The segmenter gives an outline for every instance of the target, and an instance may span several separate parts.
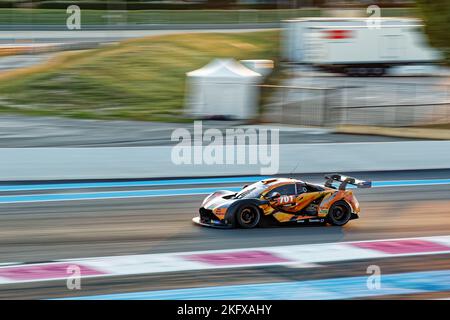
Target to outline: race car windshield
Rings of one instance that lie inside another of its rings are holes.
[[[259,197],[263,190],[264,191],[267,187],[263,184],[259,182],[248,186],[236,194],[235,198],[239,199],[246,198],[255,198]]]

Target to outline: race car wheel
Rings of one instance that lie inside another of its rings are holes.
[[[236,217],[237,222],[240,227],[248,229],[256,227],[259,223],[261,219],[261,216],[259,211],[256,207],[252,206],[244,206],[238,210]]]
[[[351,216],[351,210],[349,206],[346,202],[342,201],[339,201],[334,204],[333,204],[329,210],[328,217],[329,222],[333,225],[339,226],[343,226],[344,225],[350,220]]]

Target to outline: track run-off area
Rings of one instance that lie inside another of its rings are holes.
[[[354,190],[362,208],[360,219],[351,221],[344,227],[320,226],[276,226],[268,228],[221,230],[196,226],[191,223],[205,195],[220,189],[238,190],[245,184],[259,180],[265,177],[247,177],[65,182],[0,183],[0,298],[24,298],[165,299],[191,299],[208,297],[219,299],[327,299],[400,297],[441,298],[450,297],[450,199],[450,170],[347,173],[358,178],[373,181],[373,188]],[[379,266],[382,274],[381,289],[371,290],[366,286],[367,268],[370,264]],[[66,283],[68,265],[78,265],[81,271],[81,290],[68,290]],[[295,175],[294,177],[317,183],[323,183],[323,176],[315,174]]]

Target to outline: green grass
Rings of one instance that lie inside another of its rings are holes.
[[[120,24],[165,24],[178,23],[182,24],[199,23],[273,23],[285,19],[297,17],[309,17],[322,15],[320,9],[292,9],[270,10],[139,10],[117,11],[95,10],[81,10],[81,21],[82,25],[97,25]],[[0,25],[58,25],[65,26],[67,17],[66,11],[58,9],[16,9],[0,9]],[[393,16],[415,16],[417,11],[413,8],[388,8],[382,10],[382,16],[386,17]]]
[[[0,78],[0,111],[36,115],[56,115],[81,118],[149,120],[156,121],[183,121],[182,111],[184,103],[185,85],[185,73],[197,69],[217,57],[232,57],[236,59],[276,59],[279,51],[279,31],[262,31],[243,33],[220,33],[171,35],[152,37],[128,41],[115,46],[75,53],[63,53],[56,62],[50,63],[49,67],[39,67],[26,72],[16,72],[11,75]]]

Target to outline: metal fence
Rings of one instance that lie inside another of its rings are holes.
[[[387,89],[386,83],[380,82],[380,86],[383,90],[377,87],[377,82],[372,82],[368,85],[355,86],[345,85],[337,87],[266,86],[262,88],[272,91],[263,106],[263,119],[267,121],[307,126],[321,126],[330,127],[349,124],[354,125],[387,126],[413,126],[450,123],[450,86],[432,85],[421,85],[406,83],[398,83]]]
[[[335,120],[334,125],[343,125],[347,124],[358,125],[381,126],[393,126],[397,127],[408,126],[416,126],[434,124],[443,124],[450,123],[450,102],[441,102],[443,103],[425,104],[386,105],[362,106],[340,106],[332,107],[332,111],[335,115]]]
[[[332,106],[338,106],[336,99],[339,97],[339,89],[334,89],[315,87],[303,87],[264,85],[262,87],[266,92],[270,90],[270,93],[266,93],[269,97],[263,106],[263,121],[310,126],[328,126],[331,119],[329,112],[332,112]]]

